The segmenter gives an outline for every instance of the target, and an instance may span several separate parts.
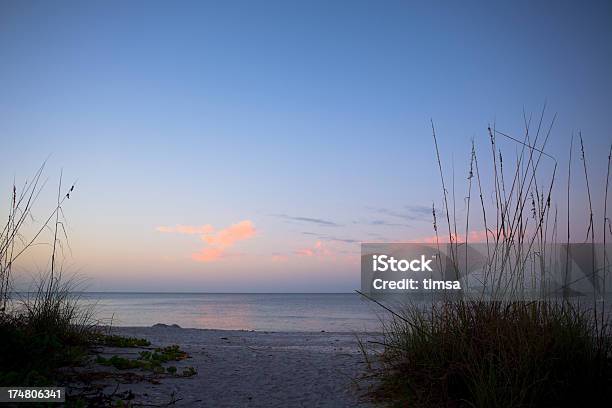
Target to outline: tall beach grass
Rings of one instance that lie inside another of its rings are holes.
[[[65,219],[62,206],[74,190],[74,184],[64,189],[60,178],[55,206],[38,223],[31,212],[45,185],[42,178],[45,167],[44,163],[20,189],[13,183],[10,199],[8,218],[0,233],[0,385],[44,385],[52,383],[55,369],[75,363],[84,355],[95,331],[95,322],[92,309],[82,305],[76,295],[79,282],[74,276],[66,277],[60,255],[67,242]],[[34,279],[30,291],[15,292],[13,285],[14,266],[34,245],[46,244],[49,249],[49,268]],[[41,242],[43,237],[50,236],[52,241],[48,243]]]
[[[555,119],[546,122],[544,108],[536,121],[524,114],[524,131],[521,138],[506,134],[491,126],[487,128],[489,168],[484,178],[482,159],[473,141],[468,165],[464,219],[457,219],[454,174],[450,194],[433,121],[432,129],[438,169],[442,185],[442,208],[433,207],[434,227],[437,242],[448,242],[456,278],[468,284],[467,268],[462,268],[459,253],[467,249],[474,225],[480,225],[485,232],[483,239],[487,248],[487,260],[480,274],[470,277],[479,284],[470,296],[445,298],[426,304],[409,303],[393,311],[384,325],[383,351],[375,372],[379,380],[371,395],[377,401],[391,405],[421,407],[566,407],[607,405],[612,397],[612,331],[605,304],[605,286],[608,262],[604,244],[603,268],[597,268],[593,249],[593,271],[589,276],[593,289],[592,298],[571,298],[570,285],[576,281],[569,271],[553,271],[564,278],[561,290],[551,287],[549,243],[571,243],[570,201],[572,197],[572,154],[575,144],[571,140],[567,185],[567,236],[559,238],[560,221],[554,194],[559,162],[546,152]],[[594,213],[587,159],[582,134],[578,135],[586,195],[587,243],[605,242],[611,226],[606,209],[611,155],[608,156],[601,238],[596,237]],[[500,147],[500,139],[515,145],[515,154],[506,159]],[[441,211],[447,225],[442,228],[438,222]],[[457,230],[466,231],[462,238]]]

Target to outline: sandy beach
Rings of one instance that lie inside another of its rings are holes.
[[[363,396],[367,388],[367,382],[359,377],[364,375],[365,363],[354,333],[308,332],[267,332],[191,329],[159,325],[152,327],[115,327],[111,333],[133,337],[146,338],[154,348],[178,343],[191,357],[173,364],[180,370],[191,365],[197,370],[197,375],[187,378],[179,378],[162,375],[153,380],[138,380],[136,376],[127,381],[112,376],[96,382],[103,386],[106,394],[130,391],[134,394],[133,404],[164,406],[175,399],[178,406],[227,407],[366,407],[370,405]],[[118,355],[133,358],[138,349],[104,347],[98,351],[104,356]],[[86,370],[109,372],[119,372],[113,368],[95,365]],[[375,335],[361,333],[360,338],[373,339]],[[137,375],[139,370],[131,370]]]

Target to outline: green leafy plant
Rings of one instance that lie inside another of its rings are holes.
[[[142,338],[128,337],[117,335],[103,335],[101,334],[96,337],[95,341],[100,344],[110,347],[127,348],[148,347],[151,343],[147,340]]]
[[[98,356],[95,361],[100,365],[111,366],[120,370],[135,369],[139,369],[151,371],[155,373],[162,373],[167,372],[174,375],[177,373],[177,368],[173,366],[168,367],[164,369],[163,364],[172,361],[180,361],[189,358],[188,354],[177,345],[172,345],[161,348],[157,348],[152,351],[146,350],[139,352],[139,356],[135,359],[131,359],[115,355],[109,358]],[[183,371],[182,376],[188,376],[195,375],[195,369],[190,367]]]

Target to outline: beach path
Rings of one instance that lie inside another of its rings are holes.
[[[176,406],[213,407],[366,407],[370,405],[363,396],[367,389],[367,381],[357,379],[365,373],[365,360],[358,347],[356,336],[352,333],[306,332],[268,332],[186,329],[167,326],[113,328],[113,334],[147,339],[156,347],[177,344],[192,357],[176,363],[179,373],[184,367],[193,366],[197,371],[197,375],[187,378],[161,377],[156,385],[146,381],[118,385],[120,390],[130,389],[135,395],[134,402],[159,405],[167,404],[173,394],[177,400]],[[103,354],[112,355],[121,351],[107,348]],[[110,383],[107,389],[112,390],[116,386]],[[361,334],[366,339],[373,336]]]

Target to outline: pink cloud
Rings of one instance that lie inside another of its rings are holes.
[[[249,219],[232,225],[225,229],[221,230],[214,235],[203,235],[201,239],[211,245],[216,245],[222,247],[228,247],[233,245],[237,241],[244,240],[253,237],[256,231],[253,224]]]
[[[310,256],[308,257],[314,256],[314,252],[312,249],[308,248],[303,248],[305,249],[299,249],[295,251],[296,255],[301,256]]]
[[[296,250],[295,254],[299,256],[305,256],[309,257],[316,256],[329,256],[333,253],[320,241],[316,241],[312,248],[304,248]]]
[[[272,262],[279,263],[288,261],[288,256],[284,255],[274,254],[276,255],[272,255],[271,260],[272,258]]]
[[[221,258],[225,252],[225,248],[204,248],[198,252],[192,254],[191,257],[194,260],[198,262],[210,262],[215,261]]]
[[[254,224],[249,220],[245,220],[234,224],[227,228],[217,231],[209,224],[198,226],[182,225],[178,225],[170,227],[162,226],[156,228],[157,232],[168,233],[191,234],[201,235],[201,240],[209,245],[197,252],[192,254],[191,257],[194,261],[201,262],[210,262],[218,260],[224,257],[226,250],[231,247],[238,241],[249,239],[257,233]]]
[[[214,231],[214,227],[208,224],[199,226],[194,226],[177,224],[176,226],[160,226],[156,227],[156,231],[164,233],[196,234],[201,235],[204,234],[209,234]]]

